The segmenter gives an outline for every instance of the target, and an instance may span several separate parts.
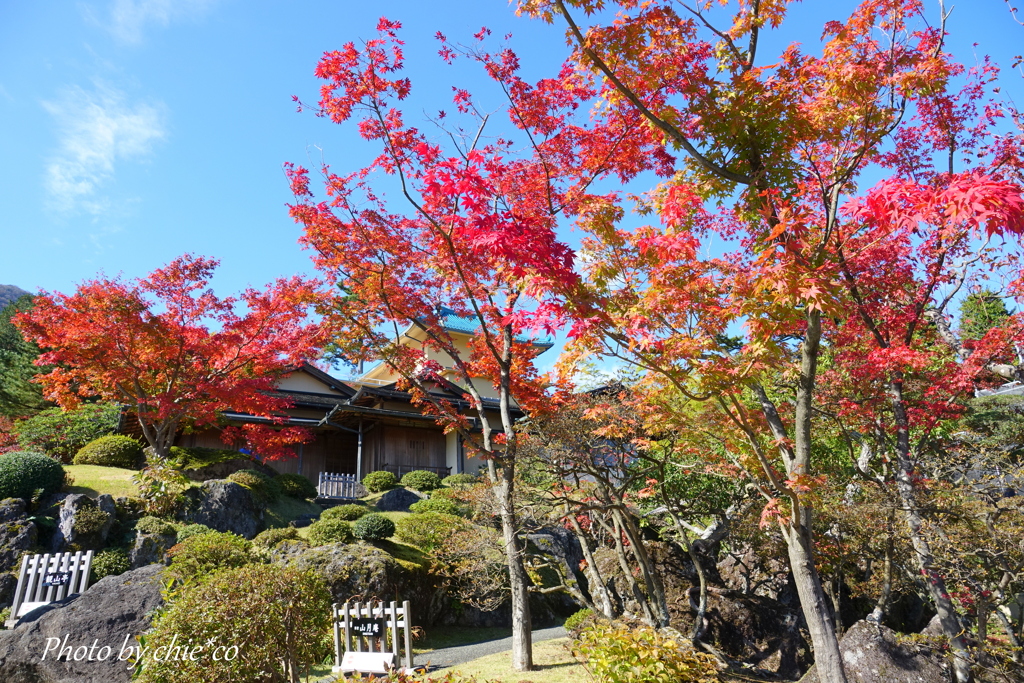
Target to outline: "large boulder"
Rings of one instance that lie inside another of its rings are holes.
[[[90,549],[97,550],[104,547],[111,529],[116,519],[116,509],[112,496],[103,494],[95,501],[83,494],[73,494],[64,498],[58,515],[57,526],[51,542],[51,551],[55,553],[65,552],[72,546],[78,549]]]
[[[17,579],[13,574],[7,573],[0,573],[0,610],[12,606],[17,583]]]
[[[275,561],[280,564],[290,564],[299,568],[314,571],[325,581],[335,601],[344,602],[356,596],[364,598],[393,596],[403,588],[404,569],[391,555],[382,550],[363,543],[346,544],[338,543],[303,548],[299,543],[281,543],[274,551]]]
[[[137,646],[134,638],[150,627],[150,613],[162,604],[160,574],[163,566],[149,566],[119,575],[104,578],[83,593],[43,607],[25,616],[14,629],[0,632],[0,669],[4,683],[116,683],[130,681],[131,666],[118,656],[128,654],[127,647]]]
[[[153,564],[167,564],[167,552],[176,542],[176,534],[159,534],[138,532],[135,537],[133,545],[129,552],[129,557],[131,568],[136,569]]]
[[[865,621],[859,621],[846,631],[839,644],[849,683],[947,683],[950,679],[949,662],[942,652],[937,641],[924,638],[910,638],[899,634],[884,626]],[[819,683],[815,667],[811,668],[799,683]]]
[[[418,494],[408,489],[399,487],[388,491],[376,502],[376,508],[381,511],[387,511],[408,512],[411,505],[421,500],[426,497]]]
[[[35,546],[38,538],[38,530],[36,524],[28,518],[25,500],[12,498],[0,501],[0,573],[18,569],[17,565],[22,554]]]
[[[203,524],[217,531],[234,533],[250,540],[263,528],[264,509],[256,503],[248,489],[236,483],[226,480],[211,480],[203,483],[200,487],[190,489],[185,493],[190,499],[187,511],[181,515],[184,520],[193,523]]]

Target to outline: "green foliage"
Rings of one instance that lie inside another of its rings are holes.
[[[402,485],[408,487],[424,492],[434,491],[433,490],[441,487],[441,478],[435,473],[424,470],[417,470],[406,473],[401,480]]]
[[[97,581],[107,576],[119,575],[130,570],[131,568],[130,560],[127,552],[122,549],[106,549],[100,551],[94,555],[91,567],[91,583]]]
[[[172,547],[168,553],[172,558],[168,574],[172,577],[184,582],[200,578],[218,569],[240,567],[251,562],[250,552],[251,543],[231,532],[215,532],[194,536]]]
[[[265,506],[277,501],[282,492],[281,486],[276,482],[275,478],[253,469],[244,469],[229,475],[228,479],[249,489],[258,505]]]
[[[239,451],[228,449],[218,449],[202,447],[185,447],[171,446],[166,463],[179,470],[188,469],[200,469],[207,466],[236,459],[249,457]]]
[[[150,460],[148,466],[131,478],[138,489],[140,498],[143,502],[146,512],[159,516],[171,516],[181,507],[185,500],[184,491],[189,487],[191,482],[178,470],[167,463],[155,458]]]
[[[327,519],[321,518],[312,524],[307,537],[310,544],[315,545],[324,545],[330,543],[350,543],[354,538],[353,526],[348,522],[341,519]]]
[[[574,613],[566,619],[563,626],[568,633],[573,637],[577,637],[578,633],[583,629],[594,616],[593,610],[586,608]]]
[[[716,661],[712,656],[694,651],[646,626],[632,626],[596,622],[583,630],[574,642],[573,654],[584,662],[587,669],[598,683],[714,683],[718,681]]]
[[[960,330],[962,337],[966,340],[980,340],[992,328],[1002,325],[1010,315],[1003,299],[993,292],[988,290],[969,294],[962,302],[959,309],[960,319]]]
[[[441,480],[442,485],[449,487],[471,486],[480,482],[480,479],[474,475],[466,473],[458,473],[447,476]]]
[[[252,541],[253,545],[265,548],[272,548],[284,540],[294,540],[299,538],[298,531],[295,527],[286,527],[280,528],[268,529],[258,534]]]
[[[429,512],[442,513],[449,515],[460,515],[462,512],[459,505],[452,500],[440,497],[431,497],[412,504],[409,509],[412,513],[427,513]]]
[[[280,486],[282,493],[287,496],[300,500],[313,499],[318,495],[316,486],[308,479],[304,476],[296,474],[281,474],[274,479]]]
[[[181,660],[147,658],[137,680],[143,683],[219,683],[226,681],[269,682],[296,680],[331,653],[330,627],[331,596],[323,581],[313,573],[270,565],[258,565],[219,571],[200,584],[186,589],[156,621],[144,644],[153,651],[172,642],[202,645],[206,648],[195,657]],[[215,647],[228,648],[236,646],[236,657],[222,649],[220,657],[214,657]]]
[[[382,492],[395,487],[397,484],[397,479],[393,473],[385,471],[377,471],[369,473],[365,476],[362,483],[367,490],[372,493]]]
[[[345,504],[326,509],[321,515],[321,520],[332,519],[337,519],[351,521],[356,520],[367,514],[369,510],[366,506],[358,504]]]
[[[418,547],[428,552],[432,551],[446,543],[457,533],[467,530],[470,526],[469,522],[457,516],[436,512],[410,514],[400,519],[396,524],[395,534],[397,538],[404,542]]]
[[[69,462],[76,452],[90,442],[98,438],[112,433],[117,427],[120,416],[120,409],[117,405],[105,403],[83,405],[75,410],[65,411],[59,408],[46,409],[33,416],[18,423],[15,428],[19,443],[24,449],[43,452],[64,462]]]
[[[103,528],[111,522],[111,517],[90,500],[79,507],[75,515],[73,528],[76,535],[76,543],[80,549],[96,549],[102,542],[100,534]]]
[[[56,492],[65,484],[65,472],[60,462],[38,452],[14,451],[0,455],[0,499],[9,498],[21,498],[30,501],[40,490],[45,494]]]
[[[137,467],[142,456],[143,448],[142,444],[135,439],[127,436],[112,434],[95,439],[84,446],[76,453],[73,461],[75,465],[95,465],[128,469],[133,469]]]
[[[384,540],[391,537],[395,534],[395,524],[389,519],[381,514],[375,513],[371,513],[357,520],[353,526],[353,534],[359,539],[372,541],[377,540]]]
[[[45,407],[40,385],[31,381],[36,374],[48,372],[49,368],[35,366],[34,362],[40,353],[40,349],[33,343],[26,340],[10,321],[13,316],[31,308],[33,299],[32,295],[23,295],[0,309],[0,416],[19,417],[29,415]]]
[[[136,531],[141,533],[163,535],[170,535],[177,534],[174,526],[166,521],[157,517],[148,515],[141,518],[136,522],[135,527]]]
[[[177,542],[181,543],[187,539],[192,537],[211,533],[215,533],[215,530],[203,524],[194,523],[181,526],[177,531]]]

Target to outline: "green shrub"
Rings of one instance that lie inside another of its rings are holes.
[[[29,501],[40,490],[45,494],[54,493],[64,485],[65,473],[62,464],[54,459],[40,453],[21,451],[14,451],[0,455],[0,499],[9,498],[21,498]]]
[[[415,513],[426,513],[430,512],[441,513],[449,515],[460,515],[461,511],[459,505],[452,500],[440,497],[432,497],[414,503],[410,506],[409,511]]]
[[[345,504],[326,509],[321,515],[321,519],[338,519],[350,521],[356,520],[367,514],[369,510],[366,506],[358,504]]]
[[[408,487],[424,492],[434,491],[433,490],[441,487],[441,478],[435,473],[424,470],[415,470],[404,475],[401,480],[402,485]]]
[[[279,543],[285,540],[293,540],[299,538],[298,531],[295,527],[285,527],[268,529],[256,535],[252,542],[254,546],[266,548],[273,548]]]
[[[699,653],[671,638],[660,634],[652,628],[596,622],[583,630],[573,644],[573,654],[583,661],[584,665],[598,683],[714,683],[718,681],[716,661],[711,655]]]
[[[137,468],[142,458],[143,445],[134,438],[121,435],[107,435],[94,440],[82,447],[76,454],[73,461],[75,465],[94,465],[132,469]]]
[[[17,423],[15,429],[19,444],[26,450],[43,452],[64,462],[70,462],[76,452],[91,441],[114,432],[120,419],[120,407],[114,404],[101,403],[83,405],[76,410],[65,411],[59,408],[49,408]]]
[[[101,532],[104,527],[111,523],[110,515],[100,509],[92,500],[82,502],[74,517],[73,529],[76,535],[76,543],[80,549],[98,549],[102,542]]]
[[[585,608],[574,613],[565,620],[564,624],[564,628],[573,638],[577,637],[580,632],[589,622],[594,617],[595,613],[591,609]]]
[[[202,447],[182,447],[172,446],[169,451],[167,463],[176,469],[199,469],[211,465],[241,458],[247,460],[248,456],[238,451],[229,449],[218,449]]]
[[[470,486],[479,483],[480,479],[474,475],[466,473],[451,474],[440,481],[445,486],[455,488],[453,487]]]
[[[97,581],[107,576],[118,575],[131,570],[130,560],[127,552],[122,549],[106,549],[100,551],[94,555],[91,566],[91,582]]]
[[[408,515],[402,518],[396,523],[395,536],[404,542],[418,547],[428,552],[432,551],[446,543],[454,535],[469,528],[470,524],[460,517],[437,512],[429,512]]]
[[[395,531],[395,524],[389,519],[382,514],[372,513],[362,517],[355,522],[352,529],[355,537],[364,540],[384,540],[394,535]]]
[[[250,563],[250,542],[231,532],[215,532],[193,536],[172,547],[168,553],[172,558],[168,574],[183,582],[202,577],[218,569],[240,567]]]
[[[324,545],[330,543],[351,543],[354,538],[353,526],[348,522],[341,519],[327,519],[321,518],[311,525],[307,538],[311,545]]]
[[[318,493],[316,486],[308,479],[304,476],[296,474],[281,474],[274,479],[280,486],[283,494],[290,497],[301,500],[312,499],[317,497]]]
[[[185,590],[155,622],[144,643],[147,647],[168,649],[172,642],[200,644],[211,642],[220,647],[238,647],[234,652],[221,650],[224,655],[214,659],[212,646],[193,658],[147,658],[137,680],[143,683],[220,683],[224,681],[291,681],[290,670],[298,674],[323,661],[333,651],[330,635],[331,596],[323,581],[311,572],[271,565],[255,565],[219,571],[197,586]]]
[[[215,533],[215,530],[203,524],[194,523],[181,526],[177,530],[177,543],[181,543],[187,539],[195,536],[212,533]]]
[[[277,501],[282,491],[281,487],[274,478],[253,469],[244,469],[231,474],[228,479],[249,489],[258,505],[265,506]]]
[[[176,530],[173,525],[164,520],[154,516],[144,516],[137,521],[135,525],[136,531],[141,533],[165,535],[171,535],[176,534]]]
[[[365,476],[362,483],[369,493],[374,493],[381,492],[393,488],[397,485],[397,479],[393,473],[385,471],[377,471],[369,473]]]

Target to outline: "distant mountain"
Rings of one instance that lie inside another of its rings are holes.
[[[15,300],[24,295],[29,294],[30,293],[14,285],[0,285],[0,309],[2,309]]]

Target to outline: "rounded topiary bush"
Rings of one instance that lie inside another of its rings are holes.
[[[73,460],[74,465],[94,465],[132,469],[136,469],[143,455],[143,445],[135,439],[127,436],[119,435],[107,435],[94,440],[79,449]]]
[[[421,500],[413,504],[409,507],[409,511],[413,513],[426,513],[430,512],[443,513],[449,515],[460,515],[461,511],[460,506],[452,500],[445,498],[433,498]]]
[[[337,519],[351,521],[357,520],[365,515],[369,512],[368,508],[359,504],[345,504],[329,508],[321,514],[321,519]]]
[[[393,473],[385,471],[377,471],[369,473],[365,476],[362,483],[367,490],[372,493],[382,492],[395,487],[397,484],[397,479]]]
[[[294,474],[282,474],[273,479],[279,484],[283,494],[289,497],[301,500],[316,498],[318,494],[317,488],[311,481],[302,475]]]
[[[435,512],[427,512],[408,515],[400,519],[396,525],[395,536],[401,541],[418,547],[429,552],[443,545],[455,534],[468,529],[472,525],[461,517]]]
[[[230,474],[228,479],[249,489],[255,501],[261,505],[267,505],[276,501],[282,493],[282,488],[275,478],[253,469],[244,469]]]
[[[326,519],[322,518],[311,525],[307,538],[310,544],[319,546],[331,543],[351,543],[354,538],[353,526],[348,522],[341,519]]]
[[[215,530],[203,524],[194,523],[181,526],[177,531],[177,542],[180,543],[191,537],[211,533],[215,533]]]
[[[401,480],[402,485],[408,487],[424,492],[433,491],[441,486],[441,478],[435,473],[424,470],[415,470],[404,475]]]
[[[223,681],[280,681],[297,680],[297,672],[308,672],[311,667],[322,662],[332,651],[332,642],[329,636],[331,620],[331,595],[323,580],[311,572],[272,565],[255,565],[219,571],[197,586],[185,589],[156,620],[145,642],[155,653],[176,646],[212,644],[196,657],[147,657],[137,680],[141,683],[219,683]],[[214,645],[222,648],[218,657]]]
[[[168,552],[171,558],[171,564],[168,571],[169,575],[182,581],[203,577],[218,569],[244,566],[251,562],[250,549],[252,543],[231,532],[214,532],[191,537],[171,548]]]
[[[470,486],[480,482],[479,478],[474,475],[466,473],[460,473],[456,474],[450,475],[441,480],[441,482],[444,486],[451,487],[455,487]]]
[[[362,517],[355,522],[352,528],[355,537],[364,540],[384,540],[391,537],[395,534],[395,524],[389,519],[382,514],[372,513]]]
[[[91,566],[91,582],[97,581],[107,576],[119,575],[128,571],[131,569],[131,563],[127,552],[122,549],[106,549],[100,551],[94,555]]]
[[[0,500],[7,498],[17,498],[31,500],[37,491],[42,491],[44,495],[58,491],[63,486],[65,479],[65,472],[60,462],[40,453],[21,451],[0,454]]]
[[[173,535],[177,533],[175,527],[164,520],[154,516],[144,516],[137,521],[135,525],[136,531],[140,533],[162,535]]]
[[[295,527],[284,527],[282,528],[274,528],[268,529],[256,535],[251,543],[256,546],[266,548],[272,548],[284,540],[294,540],[299,538],[298,531]]]

